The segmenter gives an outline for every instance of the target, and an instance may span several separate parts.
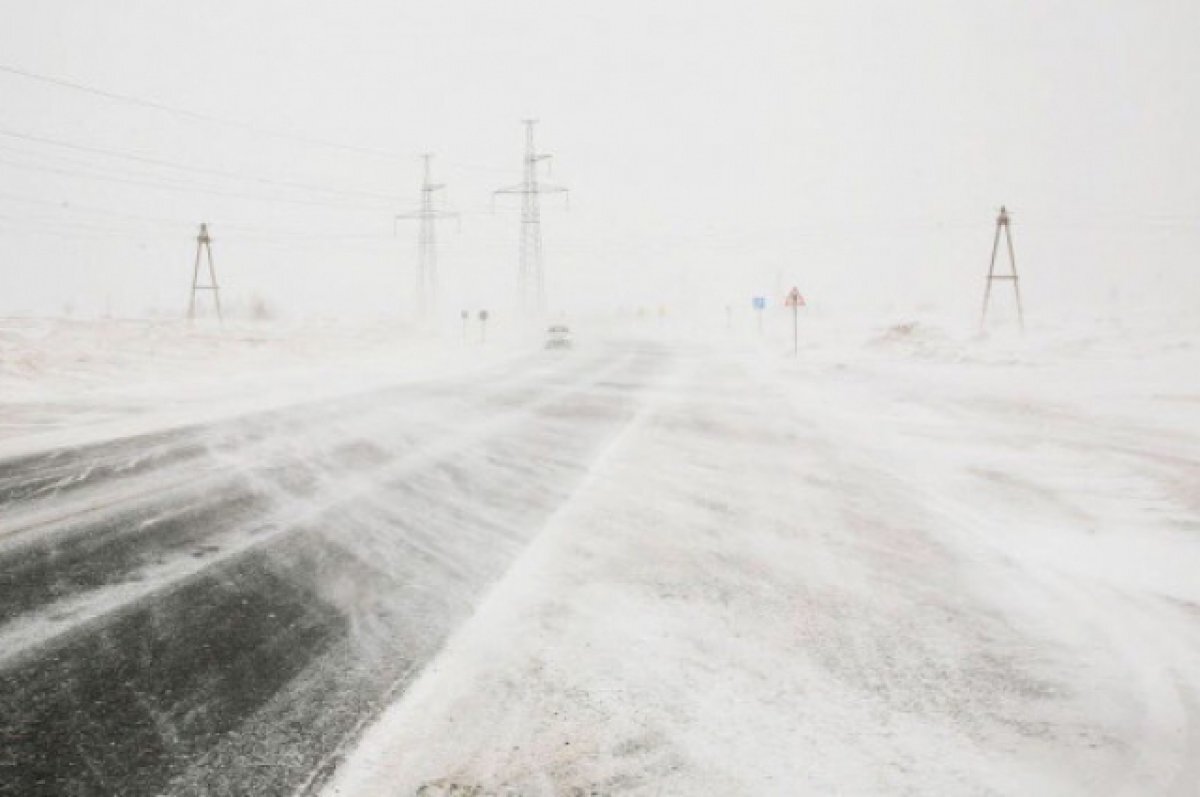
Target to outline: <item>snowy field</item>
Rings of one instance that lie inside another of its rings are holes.
[[[783,343],[686,346],[642,409],[489,598],[400,701],[381,717],[327,788],[326,795],[922,795],[1200,795],[1200,350],[1195,329],[1161,323],[1135,334],[1110,325],[1084,334],[1044,330],[977,340],[913,323],[873,332],[809,329],[798,358]]]
[[[1161,318],[1132,330],[1109,324],[978,337],[921,321],[875,326],[805,319],[799,356],[793,356],[785,317],[772,317],[769,333],[686,330],[672,322],[577,325],[577,349],[551,352],[515,335],[485,347],[378,326],[197,327],[161,322],[5,321],[0,332],[0,734],[11,741],[0,758],[0,793],[493,796],[520,795],[1193,795],[1200,791],[1200,334]]]
[[[78,320],[39,318],[0,318],[0,455],[82,443],[257,410],[365,391],[374,387],[450,375],[501,362],[521,346],[519,340],[493,333],[485,346],[480,344],[476,321],[465,340],[451,336],[444,341],[398,324],[347,324],[334,322],[270,323],[163,320]]]

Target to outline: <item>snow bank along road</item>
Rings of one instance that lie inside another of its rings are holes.
[[[0,463],[0,793],[421,795],[708,794],[1192,795],[1200,791],[1200,390],[1082,402],[1050,389],[1051,371],[888,358],[786,362],[719,348],[630,342],[530,358],[487,377],[433,382]]]
[[[592,458],[622,429],[671,358],[655,346],[617,346],[560,357],[539,355],[481,376],[406,386],[203,425],[0,461],[0,794],[288,794],[315,782],[367,719],[406,685],[586,474]]]

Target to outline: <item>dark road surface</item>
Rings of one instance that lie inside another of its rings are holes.
[[[629,346],[526,359],[487,375],[414,385],[0,462],[0,795],[283,795],[312,790],[370,718],[404,689],[586,474],[593,457],[627,422],[671,358],[653,347]]]

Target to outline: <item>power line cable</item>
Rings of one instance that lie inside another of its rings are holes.
[[[334,188],[312,184],[261,177],[239,173],[188,165],[148,156],[69,142],[41,136],[0,128],[0,136],[48,145],[70,150],[106,156],[151,165],[170,168],[229,179],[237,179],[272,186],[383,200],[390,202],[399,201],[400,197],[363,191]]]
[[[394,240],[394,236],[384,232],[346,232],[281,229],[234,221],[223,221],[218,223],[223,238],[234,238],[251,241],[265,238],[344,241],[373,240]],[[77,212],[95,214],[124,221],[132,221],[164,227],[194,229],[195,222],[114,211],[70,202],[20,196],[0,191],[0,200],[29,204],[67,212]],[[20,219],[4,214],[4,218],[15,221],[59,223],[60,219]],[[105,230],[123,230],[133,234],[141,234],[144,230],[108,226]],[[80,221],[66,220],[61,223],[81,226]]]
[[[191,228],[195,228],[195,222],[125,213],[67,201],[60,201],[20,196],[5,192],[0,192],[0,199],[48,207],[63,211],[91,213],[113,218],[138,221],[142,222]]]
[[[99,226],[73,221],[34,217],[22,217],[5,214],[0,214],[0,222],[8,225],[19,232],[46,233],[83,233],[108,237],[139,238],[153,237],[158,238],[178,238],[178,233],[169,233],[164,230],[136,230],[108,225]]]
[[[149,180],[83,172],[76,170],[51,166],[23,163],[0,159],[0,163],[14,168],[59,174],[65,176],[119,183],[187,193],[200,193],[267,203],[281,203],[332,208],[346,210],[382,212],[379,207],[288,197],[254,195],[208,187],[156,180]]]
[[[16,67],[0,64],[0,72],[113,101],[167,113],[193,120],[214,124],[255,134],[305,144],[378,157],[408,160],[407,156],[379,149],[348,144],[264,128],[242,121],[229,119],[122,93],[94,87],[73,81],[40,74]]]

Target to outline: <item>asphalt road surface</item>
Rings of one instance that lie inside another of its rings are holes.
[[[402,387],[0,462],[0,793],[17,795],[290,794],[316,788],[371,719],[409,683],[588,471],[590,462],[629,421],[648,389],[670,365],[671,354],[652,345],[625,345],[559,356],[546,352],[479,376]]]

